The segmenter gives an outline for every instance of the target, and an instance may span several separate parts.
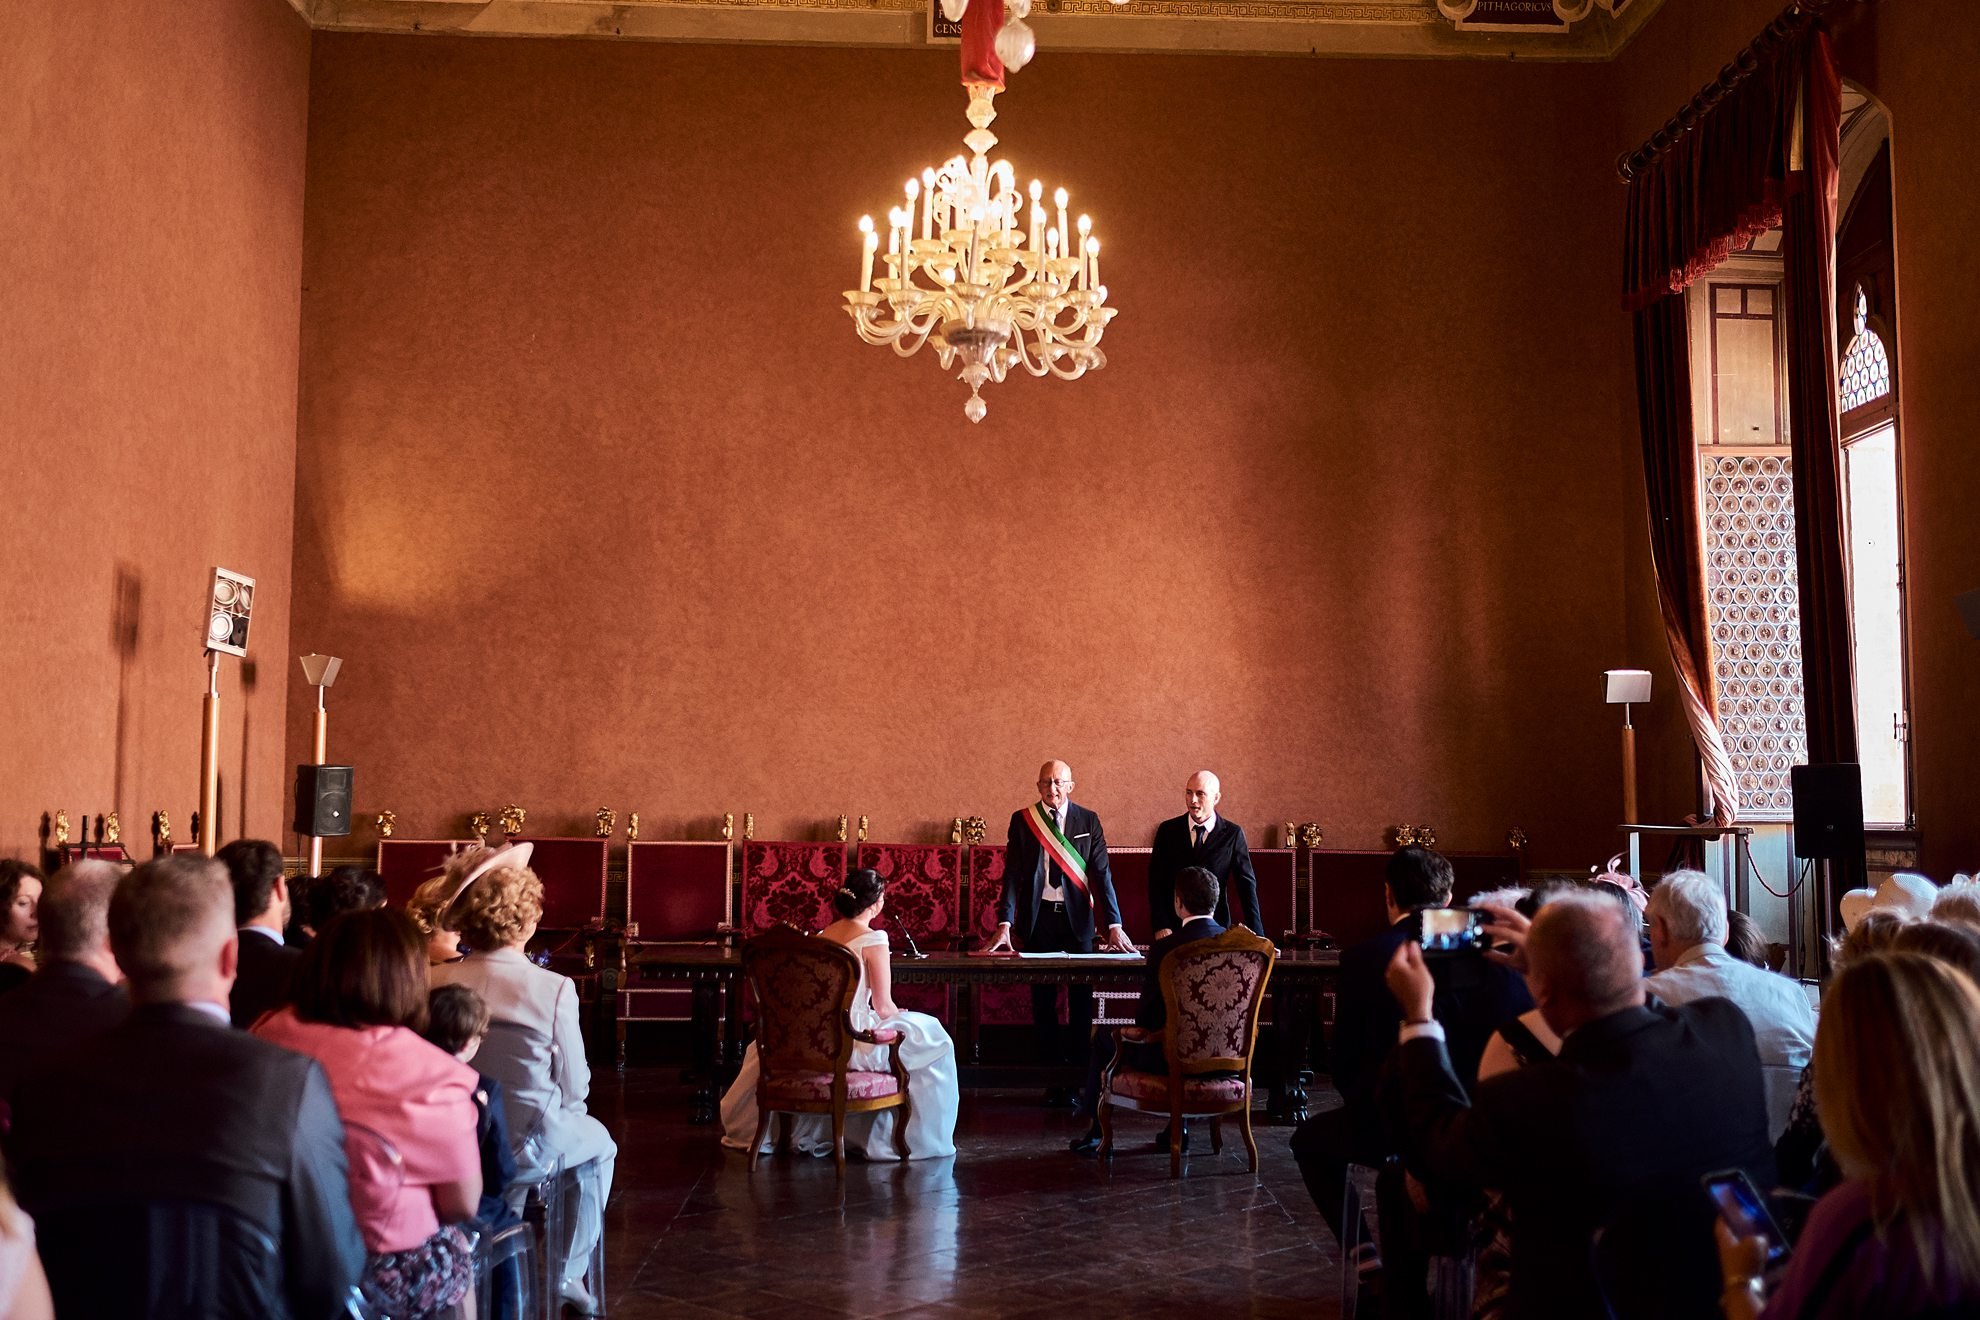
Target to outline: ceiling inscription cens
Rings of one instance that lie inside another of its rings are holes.
[[[1662,0],[1125,0],[1035,0],[1029,19],[1041,45],[1061,50],[1136,52],[1210,51],[1235,53],[1477,59],[1607,60],[1620,50],[1658,7]],[[948,44],[935,0],[288,0],[315,30],[411,34],[902,47]]]

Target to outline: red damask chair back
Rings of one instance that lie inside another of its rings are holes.
[[[756,1003],[756,1040],[760,1067],[766,1080],[782,1073],[832,1072],[844,1067],[854,1048],[849,1015],[858,986],[860,966],[857,956],[836,942],[806,935],[789,926],[779,926],[749,941],[743,948],[744,971]]]
[[[994,936],[997,925],[996,909],[1001,897],[1004,879],[1007,848],[999,845],[976,845],[969,848],[967,904],[970,915],[968,933],[978,945],[986,944]]]
[[[835,919],[830,898],[844,885],[847,873],[847,849],[843,843],[747,841],[743,844],[743,864],[741,880],[741,928],[746,936],[757,935],[787,924],[801,931],[818,931]]]
[[[1186,1076],[1212,1072],[1249,1071],[1263,999],[1276,952],[1270,940],[1235,928],[1221,936],[1182,945],[1169,954],[1162,966],[1163,991],[1168,1017],[1165,1051],[1173,1072]]]
[[[882,919],[886,926],[910,933],[918,945],[927,950],[955,948],[960,941],[963,926],[961,886],[962,848],[958,845],[929,846],[861,843],[857,851],[857,866],[874,870],[887,883],[886,908]]]

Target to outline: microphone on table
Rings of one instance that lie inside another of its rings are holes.
[[[911,932],[905,925],[901,923],[898,927],[910,952],[910,957],[916,960],[926,959],[927,955],[920,950]]]

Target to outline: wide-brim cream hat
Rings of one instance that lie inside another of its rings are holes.
[[[1908,920],[1923,919],[1929,915],[1939,891],[1938,886],[1925,877],[1909,873],[1897,873],[1887,878],[1874,890],[1856,889],[1846,892],[1839,901],[1839,908],[1846,930],[1853,930],[1864,915],[1873,910],[1889,910]]]
[[[498,869],[527,867],[533,855],[533,843],[522,842],[505,845],[493,851],[464,876],[448,900],[447,906],[451,907],[477,879]]]

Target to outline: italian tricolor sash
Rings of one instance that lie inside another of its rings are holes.
[[[1058,865],[1083,895],[1088,894],[1086,863],[1070,841],[1057,827],[1053,817],[1041,803],[1034,802],[1026,812],[1024,818],[1050,861]]]

